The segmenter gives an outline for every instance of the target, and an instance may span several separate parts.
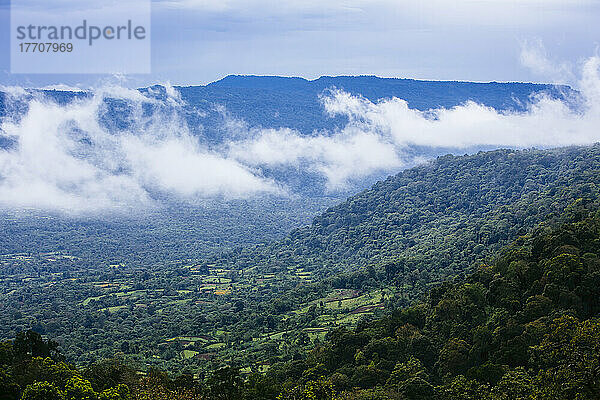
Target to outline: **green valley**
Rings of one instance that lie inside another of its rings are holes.
[[[4,275],[0,292],[0,336],[11,339],[30,329],[50,339],[71,364],[70,372],[92,385],[97,397],[101,395],[99,383],[87,376],[109,360],[127,376],[116,380],[137,397],[152,389],[181,398],[245,398],[318,399],[452,398],[459,392],[493,398],[512,398],[507,388],[514,384],[533,398],[565,398],[559,374],[584,374],[579,378],[588,383],[589,373],[578,370],[570,372],[557,354],[545,361],[532,358],[535,351],[549,352],[557,340],[593,333],[596,310],[597,207],[600,178],[600,146],[544,150],[501,150],[460,157],[446,156],[391,177],[323,213],[309,226],[295,230],[282,240],[199,259],[172,261],[152,270],[129,262],[89,268],[81,258],[60,252],[4,255],[1,261]],[[7,342],[6,378],[22,390],[32,382],[20,379],[20,368],[33,368],[33,353],[14,355],[15,342]],[[63,358],[54,358],[35,368],[51,368]],[[559,381],[544,386],[548,373]],[[63,391],[67,382],[48,382]],[[233,391],[226,397],[215,396],[214,391]],[[594,358],[596,348],[581,349]],[[589,382],[592,395],[598,389]]]

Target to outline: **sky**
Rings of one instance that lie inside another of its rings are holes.
[[[526,81],[572,83],[575,79],[573,74],[587,58],[597,54],[600,40],[600,0],[363,0],[153,0],[152,5],[152,73],[128,76],[56,74],[11,74],[9,56],[9,0],[0,0],[0,84],[39,87],[59,84],[84,87],[97,86],[115,80],[130,87],[168,82],[175,85],[205,84],[231,74],[299,76],[311,79],[324,75],[369,75],[440,80],[497,81]],[[56,9],[73,7],[82,3],[71,0],[14,0],[41,4]]]

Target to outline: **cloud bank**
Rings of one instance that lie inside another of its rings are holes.
[[[409,108],[405,100],[394,98],[375,102],[334,89],[322,94],[323,109],[332,116],[345,115],[349,124],[338,130],[304,135],[291,129],[259,129],[229,118],[223,126],[223,142],[210,146],[194,134],[181,114],[182,100],[175,88],[166,85],[162,99],[145,92],[117,87],[106,87],[64,106],[19,88],[7,90],[9,101],[26,101],[28,108],[23,115],[6,117],[0,124],[0,134],[13,140],[15,145],[0,151],[0,205],[6,208],[24,207],[74,212],[138,208],[152,205],[165,196],[192,201],[205,198],[248,198],[267,194],[281,196],[290,195],[290,190],[284,179],[276,179],[269,173],[280,168],[292,168],[303,174],[316,174],[326,181],[327,189],[333,191],[345,188],[348,184],[382,172],[393,173],[418,161],[417,147],[462,149],[482,147],[547,147],[590,144],[600,141],[600,58],[592,57],[584,63],[580,74],[578,98],[564,101],[542,95],[532,98],[526,112],[500,111],[472,102],[453,107],[421,111]],[[127,109],[128,123],[121,127],[108,128],[102,122],[106,116],[107,101],[117,102]]]
[[[203,147],[197,139],[191,135],[184,121],[173,110],[166,114],[156,111],[146,116],[142,106],[158,102],[134,90],[116,87],[100,89],[90,98],[76,100],[67,105],[60,105],[38,95],[28,101],[28,110],[23,116],[8,118],[0,124],[0,132],[15,141],[16,145],[0,151],[0,204],[4,206],[79,212],[121,209],[151,206],[156,195],[162,194],[177,196],[183,199],[218,195],[231,198],[244,197],[260,193],[277,193],[281,190],[276,183],[234,160]],[[115,132],[101,123],[107,99],[123,102],[133,110],[132,124],[124,131]],[[173,105],[179,101],[170,87],[166,103]],[[17,90],[10,90],[12,96],[23,94]]]
[[[500,111],[471,101],[449,109],[445,108],[422,111],[409,108],[405,100],[394,98],[374,103],[362,97],[335,90],[322,97],[323,106],[331,116],[346,115],[350,121],[342,131],[306,137],[288,129],[250,132],[247,139],[229,143],[229,156],[255,167],[265,166],[274,167],[286,165],[301,166],[317,171],[327,178],[330,190],[342,187],[351,179],[366,176],[377,171],[390,171],[414,163],[414,156],[409,156],[411,147],[447,148],[460,149],[479,147],[511,147],[515,148],[548,147],[591,144],[600,141],[600,80],[598,73],[600,58],[589,58],[583,66],[580,87],[581,98],[562,100],[543,95],[533,98],[525,112]]]

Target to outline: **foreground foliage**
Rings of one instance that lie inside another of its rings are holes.
[[[390,393],[398,393],[401,398],[425,399],[437,396],[446,399],[597,399],[600,395],[600,219],[598,214],[580,221],[567,224],[557,229],[542,228],[532,235],[521,237],[504,251],[493,265],[483,265],[463,282],[438,286],[429,292],[426,300],[379,320],[359,326],[355,331],[341,330],[333,333],[328,343],[314,350],[306,359],[282,366],[278,376],[285,382],[306,381],[318,370],[339,391],[350,391],[349,398],[392,398]],[[389,391],[380,396],[375,394],[379,390]]]

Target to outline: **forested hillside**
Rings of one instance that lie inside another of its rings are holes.
[[[270,370],[269,374],[289,387],[281,399],[309,398],[307,393],[316,392],[318,398],[333,398],[325,394],[331,389],[353,393],[342,397],[355,399],[392,398],[424,399],[437,397],[445,399],[597,399],[600,395],[600,216],[597,211],[597,203],[591,206],[591,216],[582,219],[587,213],[580,203],[573,206],[567,216],[572,222],[556,228],[541,227],[532,234],[521,237],[503,250],[493,264],[483,264],[463,282],[440,285],[430,291],[425,300],[405,309],[395,310],[391,315],[379,320],[363,324],[353,331],[342,329],[331,333],[328,342],[303,359]]]
[[[502,150],[461,157],[448,156],[396,175],[321,215],[311,226],[292,232],[286,239],[267,245],[227,252],[209,259],[184,260],[147,267],[117,263],[88,269],[76,258],[54,253],[36,255],[12,254],[0,259],[4,276],[0,293],[0,337],[9,338],[32,327],[62,344],[66,357],[79,364],[116,355],[145,371],[151,367],[202,374],[224,365],[240,366],[246,372],[268,369],[277,363],[289,361],[316,345],[340,326],[351,328],[394,309],[410,305],[433,286],[470,272],[474,266],[491,258],[502,247],[540,224],[558,221],[571,204],[597,199],[600,176],[600,146],[562,149],[517,151]]]
[[[329,333],[325,342],[308,351],[298,352],[293,360],[273,365],[266,373],[257,372],[240,376],[240,369],[227,367],[211,371],[204,380],[196,381],[184,374],[173,379],[154,369],[142,377],[118,361],[101,361],[81,370],[63,362],[54,342],[43,340],[33,332],[24,333],[0,345],[0,394],[6,399],[84,400],[173,399],[286,399],[290,400],[395,399],[597,399],[600,394],[600,299],[600,215],[595,204],[578,199],[560,218],[569,222],[561,225],[545,224],[503,249],[492,263],[479,265],[475,272],[463,279],[437,286],[421,301],[408,308],[397,309],[383,318],[361,324],[355,329],[339,328]]]
[[[371,188],[326,211],[315,219],[311,225],[295,230],[285,239],[264,248],[233,255],[229,260],[236,265],[260,265],[276,271],[299,266],[323,277],[334,271],[347,271],[369,266],[386,267],[386,275],[398,275],[402,283],[435,282],[460,273],[473,262],[494,253],[502,246],[542,221],[560,215],[566,206],[581,197],[596,198],[600,183],[600,145],[589,147],[577,147],[552,150],[500,150],[459,157],[447,155],[430,163],[407,170],[376,184]]]

